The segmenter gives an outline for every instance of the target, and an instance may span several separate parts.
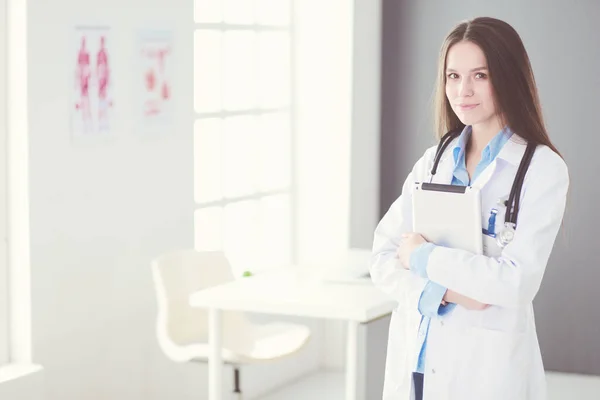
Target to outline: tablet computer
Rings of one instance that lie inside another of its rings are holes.
[[[412,199],[413,231],[420,234],[428,241],[441,246],[466,250],[476,254],[483,254],[482,214],[481,209],[481,197],[479,188],[468,186],[462,186],[415,182]]]

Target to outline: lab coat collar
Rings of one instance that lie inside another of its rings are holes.
[[[504,145],[496,157],[475,180],[471,185],[482,188],[488,183],[494,174],[498,165],[498,160],[505,160],[507,163],[516,167],[520,164],[522,158],[526,147],[526,141],[522,138],[514,134]]]
[[[488,182],[496,167],[497,161],[499,159],[503,160],[517,167],[520,163],[526,147],[527,141],[518,135],[513,133],[510,139],[504,145],[497,156],[487,168],[476,179],[473,184],[479,187],[483,187]],[[441,158],[438,173],[432,178],[434,183],[450,184],[452,180],[454,171],[454,160],[453,151],[446,150]],[[458,143],[458,137],[447,147],[452,150]]]
[[[516,134],[513,134],[500,151],[497,158],[502,159],[506,161],[515,166],[519,165],[526,149],[527,141],[521,137]]]

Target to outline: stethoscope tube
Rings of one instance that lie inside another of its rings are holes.
[[[453,130],[448,132],[441,138],[439,143],[435,154],[433,167],[431,171],[431,179],[433,179],[433,176],[436,174],[438,165],[440,161],[442,155],[449,144],[457,137],[461,134],[461,130]]]
[[[531,162],[534,153],[537,146],[532,143],[528,143],[520,163],[512,185],[508,200],[504,204],[506,208],[505,219],[505,229],[498,235],[497,240],[500,247],[504,247],[512,240],[516,226],[519,209],[520,197],[522,188],[527,170]],[[444,152],[450,143],[461,134],[462,129],[457,129],[447,132],[441,139],[438,145],[434,159],[434,163],[431,172],[431,182],[436,173],[439,163]]]
[[[514,180],[508,200],[506,204],[507,209],[505,218],[505,222],[509,222],[516,225],[519,208],[521,190],[523,185],[525,176],[536,148],[535,144],[529,143],[522,158]]]

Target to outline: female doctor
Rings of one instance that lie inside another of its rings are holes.
[[[437,133],[439,137],[452,129],[460,133],[442,152],[435,175],[431,174],[437,147],[429,148],[408,175],[399,198],[393,203],[376,228],[374,236],[371,276],[376,286],[399,302],[390,324],[383,400],[546,400],[546,381],[536,332],[532,302],[537,293],[563,217],[569,183],[567,166],[549,138],[544,125],[535,82],[527,53],[517,32],[505,22],[491,18],[477,18],[457,25],[447,37],[440,52],[436,106]],[[481,189],[484,253],[480,255],[429,243],[417,232],[412,232],[411,192],[415,181],[474,186]],[[507,243],[499,243],[497,236],[505,227],[506,202],[528,143],[535,145],[518,200],[520,204],[514,235]]]

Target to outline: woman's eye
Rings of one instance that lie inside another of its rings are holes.
[[[458,77],[459,76],[455,73],[450,73],[447,75],[449,79],[457,79]]]
[[[482,73],[478,73],[474,76],[476,76],[476,79],[484,79],[488,76],[486,74]]]

